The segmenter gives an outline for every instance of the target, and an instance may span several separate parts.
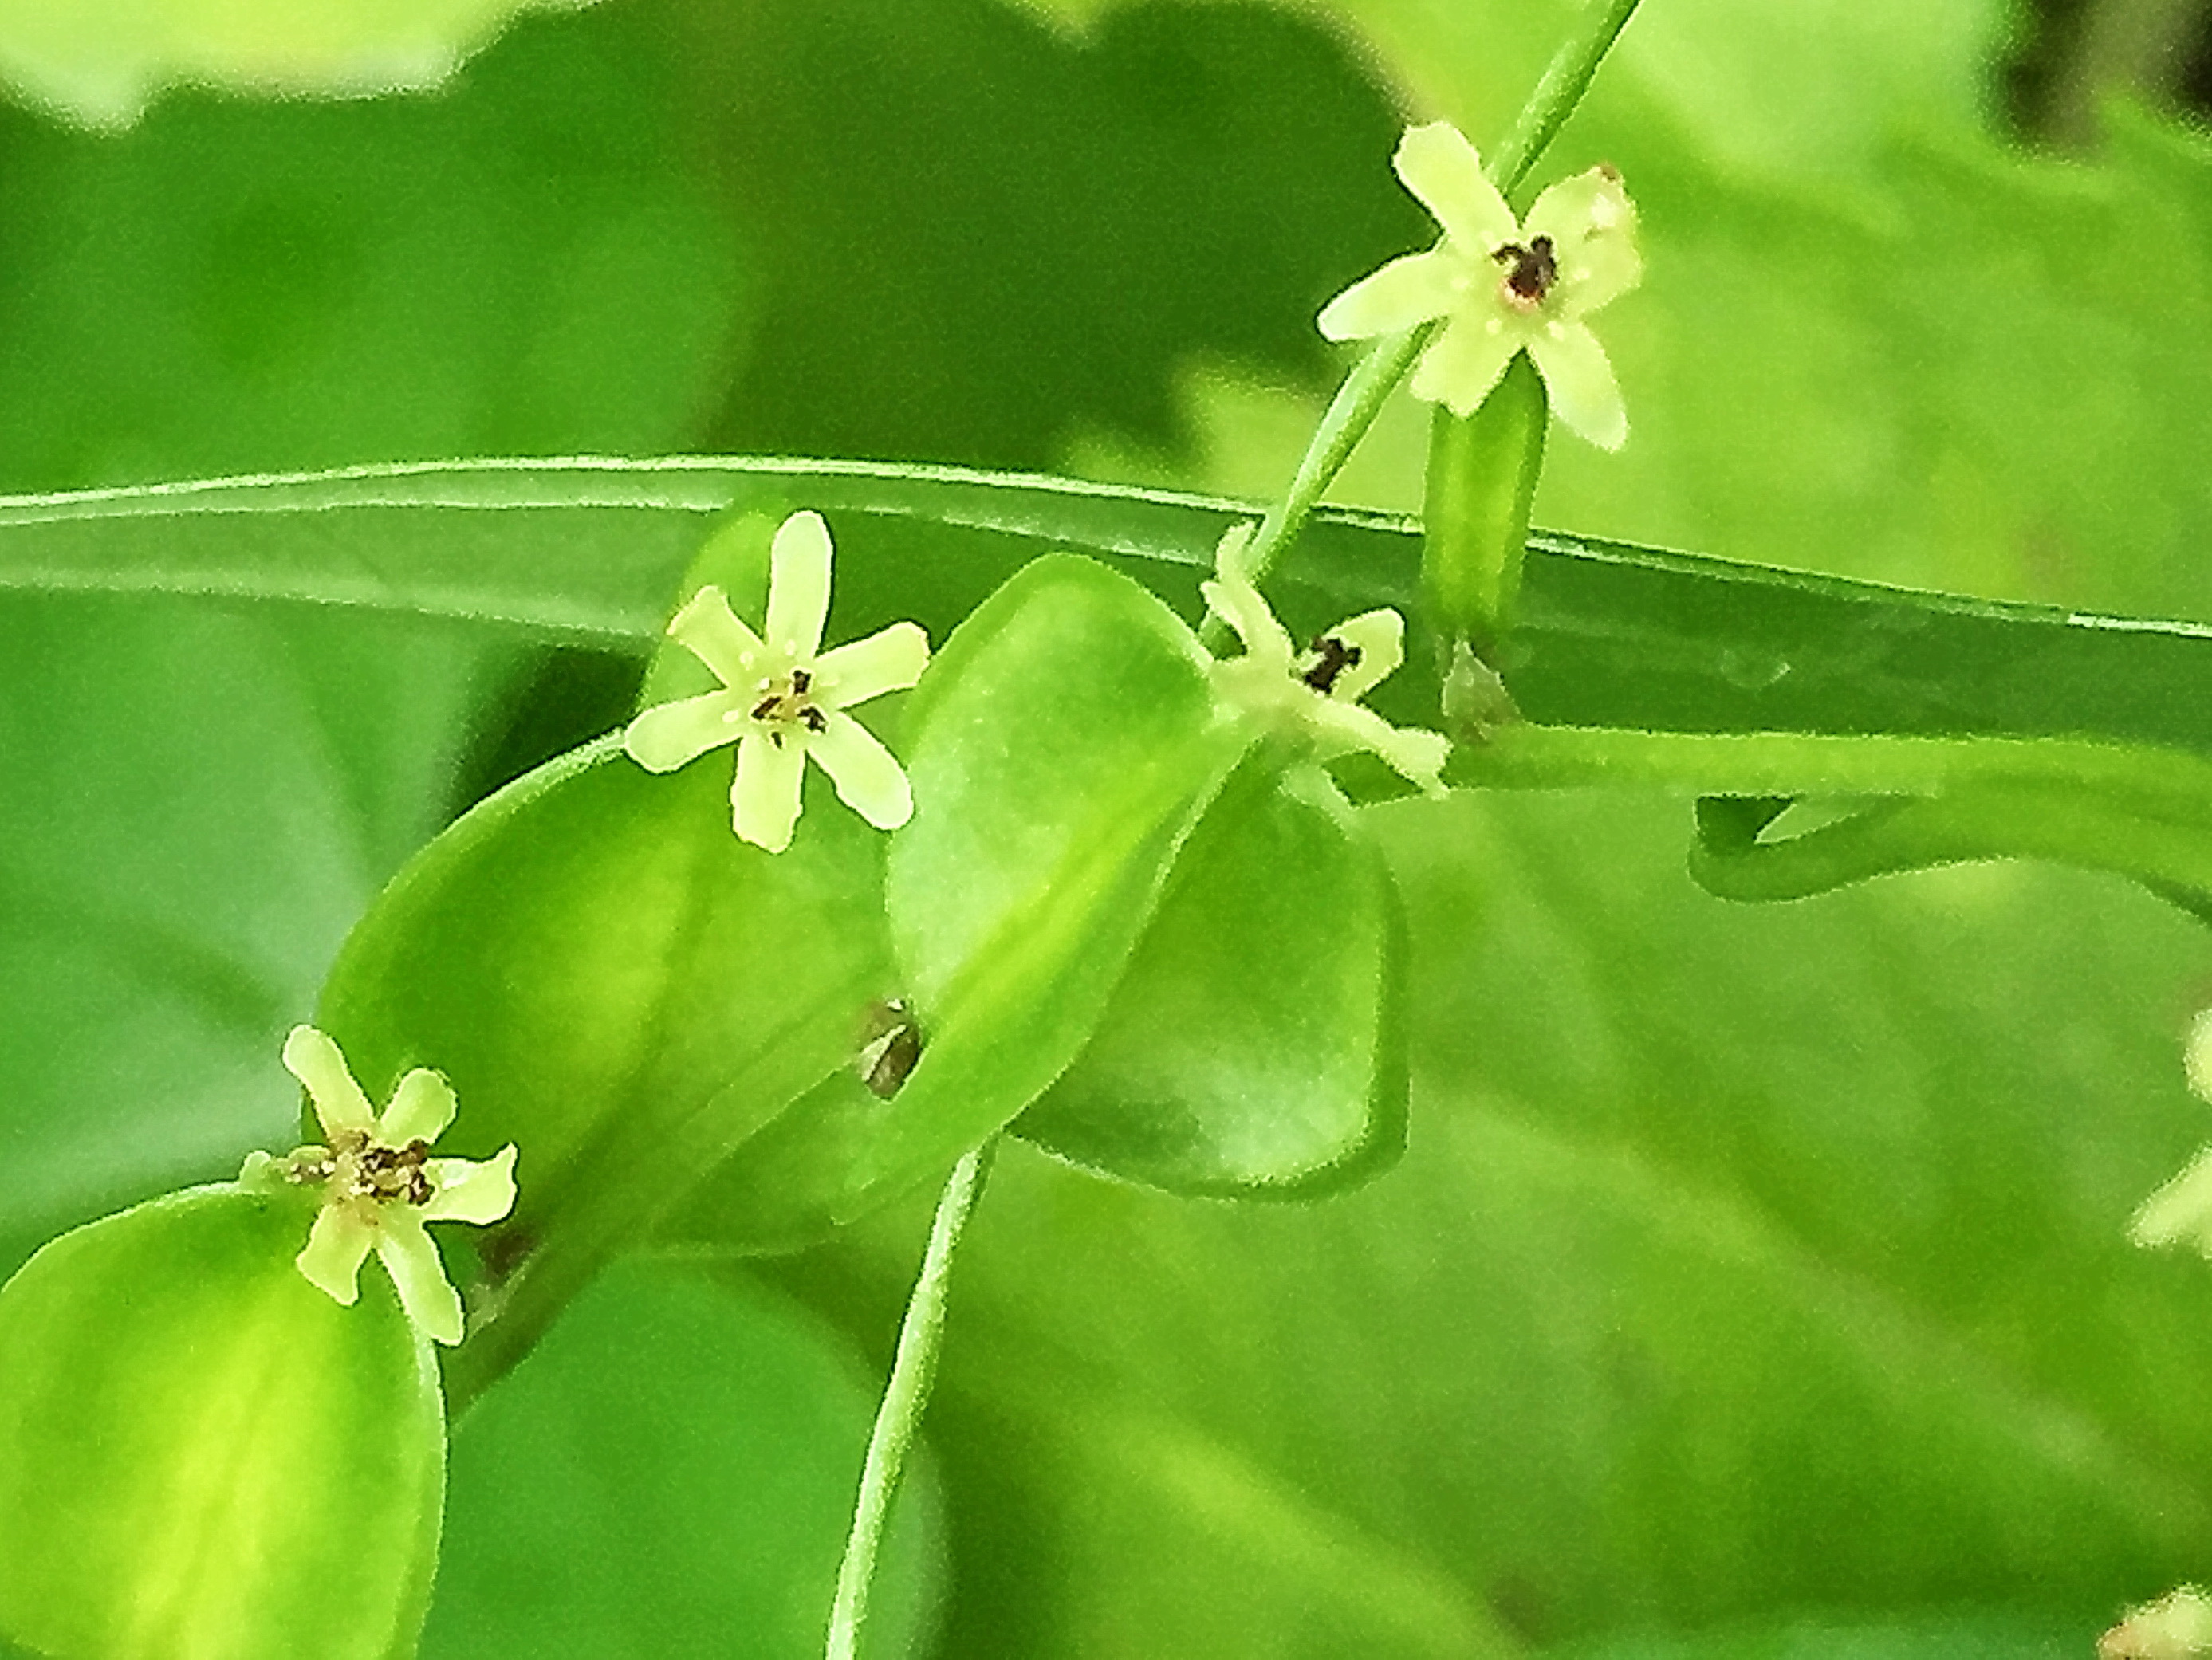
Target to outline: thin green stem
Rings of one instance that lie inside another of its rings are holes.
[[[1487,171],[1502,192],[1510,197],[1580,102],[1603,60],[1637,8],[1639,0],[1592,0],[1576,30],[1555,53],[1504,143],[1493,156]]]
[[[1438,325],[1432,323],[1376,342],[1346,377],[1309,442],[1284,499],[1267,514],[1247,553],[1249,568],[1255,583],[1269,573],[1376,417],[1389,395],[1405,376]],[[1502,192],[1511,194],[1578,104],[1607,54],[1640,0],[1594,0],[1575,31],[1556,52],[1486,171]],[[1209,619],[1203,638],[1214,648],[1226,642],[1227,632],[1217,619]]]
[[[1837,823],[1773,842],[1701,841],[1691,851],[1690,873],[1707,891],[1730,900],[1767,901],[1800,898],[1876,876],[1954,863],[1996,859],[2031,859],[2129,876],[2170,898],[2200,904],[2212,894],[2212,835],[2206,827],[2148,818],[2092,793],[2049,788],[1971,787],[1944,796],[1888,800]]]
[[[1383,404],[1438,326],[1432,323],[1381,340],[1370,348],[1341,383],[1310,440],[1285,496],[1267,514],[1248,553],[1249,568],[1255,583],[1263,579],[1301,528],[1322,495],[1379,414]],[[1200,634],[1203,643],[1218,651],[1229,639],[1227,626],[1218,617],[1209,616]]]
[[[931,1389],[945,1319],[951,1258],[982,1188],[995,1146],[995,1138],[966,1154],[956,1166],[937,1206],[922,1264],[902,1321],[893,1365],[870,1436],[848,1541],[840,1566],[825,1653],[828,1660],[857,1660],[883,1536]]]
[[[1457,751],[1446,775],[1457,783],[1510,787],[1553,787],[1600,784],[1670,787],[1705,797],[1735,797],[1748,812],[1704,812],[1692,873],[1713,893],[1740,899],[1793,898],[1886,873],[1976,859],[2033,858],[2124,874],[2168,894],[2212,897],[2212,763],[2181,751],[2071,739],[1933,738],[1764,733],[1707,734],[1519,725]],[[1763,841],[1760,833],[1786,800],[1808,797],[1866,803],[1844,820],[1791,837]]]
[[[2212,762],[2187,752],[2145,745],[2062,738],[1933,737],[1769,733],[1692,733],[1527,723],[1503,728],[1484,743],[1460,746],[1447,769],[1447,781],[1505,787],[1554,787],[1601,783],[1670,786],[1700,794],[1753,796],[1865,796],[1935,794],[1962,787],[2058,787],[2097,792],[2142,816],[2212,829]]]

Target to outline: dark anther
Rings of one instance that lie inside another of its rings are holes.
[[[781,700],[780,695],[770,695],[756,704],[751,711],[751,717],[756,720],[764,721],[771,717]]]
[[[1304,684],[1325,696],[1332,692],[1345,670],[1358,666],[1363,654],[1361,648],[1330,635],[1323,635],[1314,640],[1311,648],[1318,659],[1301,676]]]
[[[811,731],[817,734],[825,731],[827,725],[826,717],[821,708],[808,704],[799,711],[799,719]]]
[[[1492,259],[1501,264],[1511,264],[1505,279],[1506,285],[1517,298],[1528,301],[1541,301],[1555,281],[1559,272],[1551,237],[1538,234],[1525,246],[1517,243],[1506,243],[1493,252]]]
[[[793,668],[791,677],[793,694],[803,695],[810,690],[812,676],[807,669]]]
[[[857,1056],[857,1068],[866,1087],[879,1098],[888,1099],[896,1094],[921,1057],[922,1038],[902,999],[890,999],[871,1006],[868,1020],[869,1037]]]

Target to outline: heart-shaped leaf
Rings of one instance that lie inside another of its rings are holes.
[[[1402,1144],[1406,1084],[1400,1001],[1403,947],[1395,889],[1376,849],[1327,778],[1310,767],[1283,773],[1266,751],[1256,754],[1202,819],[1178,859],[1168,888],[1094,1038],[1068,1072],[1014,1126],[1017,1134],[1074,1163],[1180,1193],[1248,1195],[1334,1187],[1387,1163]]]
[[[292,1261],[307,1237],[309,1210],[289,1196],[266,1200],[228,1186],[188,1190],[82,1227],[48,1244],[0,1292],[0,1632],[61,1660],[380,1660],[412,1652],[436,1558],[443,1475],[443,1410],[427,1341],[411,1328],[382,1275],[364,1275],[360,1302],[343,1308],[307,1283]]]
[[[1184,624],[1137,585],[1088,560],[1062,556],[1039,559],[1006,584],[951,636],[908,710],[915,818],[895,839],[885,883],[893,937],[924,1043],[919,1063],[857,1171],[847,1212],[913,1183],[1014,1118],[1062,1072],[1090,1037],[1151,915],[1177,851],[1246,745],[1237,729],[1217,718],[1204,655]]]

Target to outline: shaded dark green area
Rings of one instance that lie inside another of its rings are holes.
[[[613,0],[576,15],[527,17],[441,94],[375,102],[269,105],[202,94],[172,94],[126,137],[73,136],[18,112],[0,121],[0,489],[27,490],[458,454],[763,450],[1048,465],[1080,423],[1175,438],[1168,378],[1193,353],[1232,354],[1315,377],[1326,365],[1309,319],[1334,287],[1419,236],[1424,218],[1381,172],[1400,118],[1340,43],[1293,16],[1261,7],[1153,8],[1111,19],[1094,42],[1073,43],[994,0],[939,0],[928,5]]]

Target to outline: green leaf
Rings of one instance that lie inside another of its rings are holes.
[[[681,458],[646,462],[476,462],[367,469],[295,479],[198,484],[0,502],[0,588],[181,593],[289,599],[504,624],[529,635],[622,644],[635,651],[658,635],[668,599],[717,513],[811,506],[825,513],[838,539],[840,620],[852,636],[910,615],[939,638],[1025,562],[1055,548],[1080,550],[1142,580],[1189,618],[1222,531],[1257,514],[1249,505],[1186,494],[938,468],[787,459],[737,462]],[[1915,593],[1546,532],[1534,537],[1525,571],[1516,696],[1533,720],[1692,730],[2062,733],[2212,750],[2212,642],[2193,627],[2102,617],[2076,611]],[[1317,515],[1270,587],[1294,635],[1380,603],[1412,609],[1418,584],[1418,530],[1404,518],[1341,510]],[[1432,719],[1437,682],[1419,651],[1373,700],[1396,719]]]
[[[444,1456],[442,1407],[427,1341],[410,1328],[380,1268],[365,1272],[359,1304],[344,1309],[307,1283],[291,1261],[306,1240],[312,1208],[222,1187],[193,1190],[145,1204],[56,1239],[0,1290],[0,1629],[58,1660],[324,1656],[375,1660],[411,1653],[436,1559]]]
[[[0,149],[11,188],[0,206],[0,295],[10,349],[0,360],[0,489],[52,489],[462,454],[646,453],[691,447],[746,333],[750,285],[738,239],[674,112],[683,50],[638,7],[612,6],[528,21],[437,98],[255,104],[202,94],[177,97],[127,136],[67,133],[16,112],[0,116]],[[495,0],[223,0],[331,27],[381,7],[471,4],[488,17]],[[0,0],[0,30],[9,10],[74,22],[115,9],[111,1]]]
[[[461,1113],[439,1150],[479,1157],[511,1140],[520,1149],[515,1212],[484,1237],[488,1260],[501,1273],[548,1246],[472,1336],[468,1355],[491,1372],[520,1352],[607,1254],[647,1231],[709,1170],[856,1052],[871,1003],[891,992],[894,978],[880,915],[882,838],[831,801],[821,779],[792,848],[775,855],[738,842],[730,826],[728,757],[720,751],[663,778],[646,774],[608,740],[553,763],[491,799],[436,840],[393,881],[350,935],[325,984],[317,1022],[339,1041],[368,1092],[380,1098],[410,1066],[433,1066],[452,1080]]]
[[[18,88],[88,125],[125,125],[135,120],[155,92],[173,81],[226,83],[264,93],[349,97],[434,85],[451,73],[464,53],[487,40],[513,15],[549,0],[319,0],[306,5],[281,0],[84,0],[63,7],[30,0],[7,0],[0,7],[0,72]]]
[[[0,597],[0,1237],[37,1238],[162,1189],[234,1173],[248,1146],[291,1145],[298,1092],[276,1061],[285,1031],[307,1014],[332,951],[379,886],[441,820],[453,761],[477,699],[508,673],[513,651],[491,636],[415,629],[388,617],[211,609],[161,598]]]
[[[1770,910],[1714,905],[1680,870],[1680,803],[1660,797],[1462,797],[1374,810],[1412,926],[1413,1128],[1406,1158],[1384,1178],[1325,1206],[1199,1206],[1083,1178],[1009,1145],[963,1246],[956,1321],[930,1422],[953,1491],[991,1495],[966,1505],[951,1652],[1203,1656],[1237,1651],[1233,1632],[1321,1633],[1336,1657],[1494,1654],[1498,1626],[1532,1644],[1808,1619],[1808,1610],[1980,1608],[2087,1632],[2191,1576],[2212,1548],[2212,1338],[2206,1265],[2126,1245],[2128,1215],[2205,1137],[2205,1110],[2183,1085],[2179,1040],[2201,993],[2202,930],[2104,879],[2016,866],[1917,876]],[[780,1270],[870,1333],[906,1290],[912,1219]]]
[[[1322,775],[1303,769],[1284,775],[1261,756],[1214,802],[1178,858],[1168,887],[1094,1037],[1066,1073],[1013,1125],[1016,1134],[1074,1163],[1182,1194],[1294,1195],[1367,1177],[1396,1156],[1405,1134],[1401,927],[1395,891],[1372,842]]]
[[[1533,498],[1543,465],[1548,416],[1546,389],[1532,360],[1523,352],[1510,362],[1500,382],[1471,415],[1462,420],[1439,404],[1433,418],[1424,502],[1423,593],[1432,626],[1449,641],[1468,640],[1486,661],[1496,663],[1516,611]]]
[[[873,1406],[873,1388],[820,1322],[757,1288],[722,1285],[678,1265],[629,1262],[610,1268],[564,1314],[538,1347],[462,1420],[453,1442],[449,1535],[422,1652],[428,1660],[526,1655],[546,1660],[636,1653],[730,1660],[815,1660],[821,1653],[830,1596]],[[939,1497],[925,1464],[894,1517],[874,1601],[869,1653],[884,1657],[927,1652],[943,1572]]]
[[[854,1203],[909,1185],[1013,1119],[1065,1069],[1095,1030],[1187,836],[1244,750],[1244,739],[1217,717],[1203,654],[1187,628],[1137,586],[1088,561],[1064,555],[1036,560],[981,608],[947,642],[909,705],[909,769],[916,804],[914,821],[894,837],[884,889],[893,939],[924,1045],[887,1125],[857,1173]]]

